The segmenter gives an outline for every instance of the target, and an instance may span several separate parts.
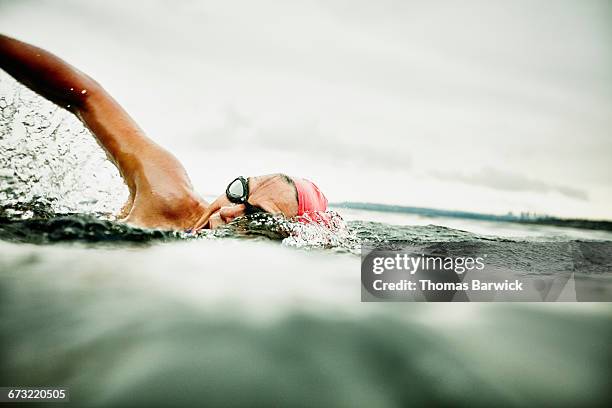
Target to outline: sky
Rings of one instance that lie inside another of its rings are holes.
[[[331,201],[362,201],[503,214],[524,211],[568,217],[612,219],[612,175],[610,157],[612,149],[612,5],[606,1],[550,1],[516,0],[492,1],[294,1],[78,1],[0,0],[0,24],[4,33],[46,48],[97,79],[127,110],[152,138],[176,154],[184,163],[198,190],[204,194],[219,194],[234,176],[280,172],[309,178],[318,183]]]

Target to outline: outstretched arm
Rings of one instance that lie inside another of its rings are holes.
[[[96,81],[56,56],[40,48],[0,34],[0,66],[13,77],[37,93],[75,114],[90,129],[118,167],[131,190],[135,188],[134,183],[135,162],[133,156],[144,149],[150,149],[154,144],[122,108]]]
[[[192,190],[188,176],[179,161],[171,154],[148,138],[128,114],[96,81],[56,56],[40,48],[0,34],[0,67],[16,79],[37,93],[73,113],[90,129],[123,176],[130,190],[130,203],[128,211],[132,211],[133,217],[141,218],[144,213],[158,212],[160,217],[185,196],[191,194]],[[134,210],[139,210],[140,215],[134,215]],[[131,203],[139,207],[133,209]]]

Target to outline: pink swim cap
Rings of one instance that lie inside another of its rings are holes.
[[[297,215],[301,216],[307,213],[318,211],[325,212],[327,209],[328,200],[315,184],[308,180],[294,177],[293,180],[296,187],[298,198],[298,211]]]

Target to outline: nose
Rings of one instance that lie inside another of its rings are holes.
[[[245,206],[241,204],[237,205],[227,206],[221,208],[219,213],[220,217],[225,223],[229,223],[234,219],[240,216],[244,215],[245,210]]]

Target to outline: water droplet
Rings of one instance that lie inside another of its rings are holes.
[[[86,94],[87,92],[86,88],[85,90],[84,88],[81,92],[81,94]]]

